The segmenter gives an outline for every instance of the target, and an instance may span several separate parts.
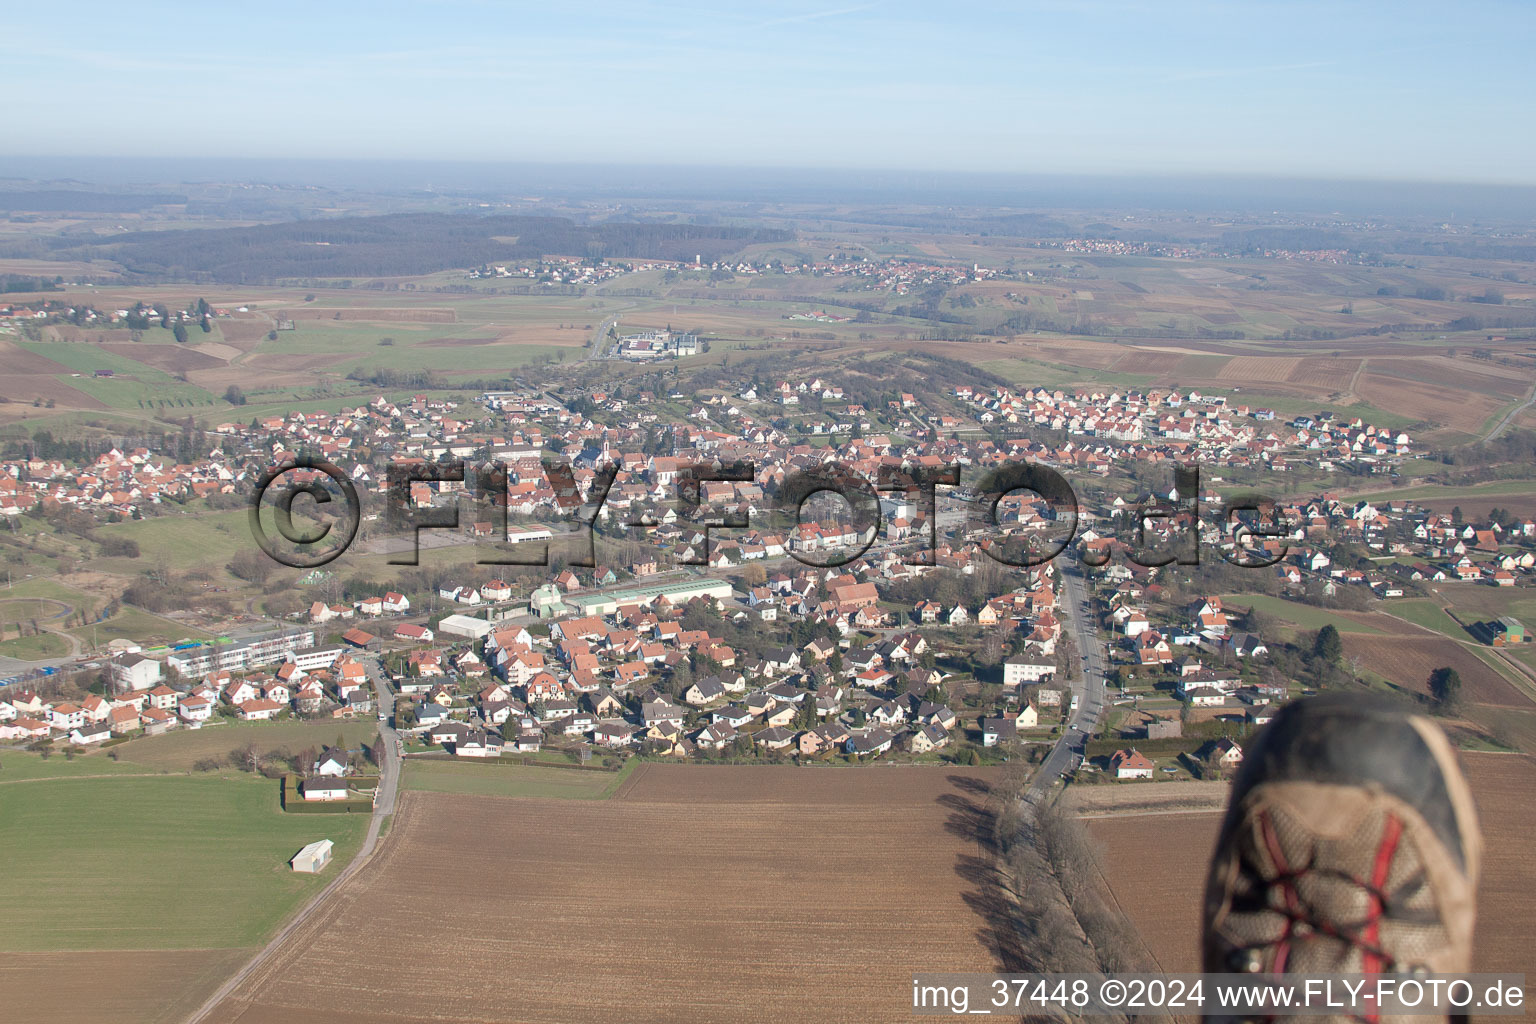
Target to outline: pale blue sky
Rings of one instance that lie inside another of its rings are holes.
[[[1532,128],[1536,2],[1399,4],[1073,0],[949,4],[831,0],[755,5],[632,2],[528,3],[464,0],[226,4],[113,1],[12,5],[0,36],[0,93],[7,97],[5,153],[560,161],[1029,172],[1223,172],[1424,180],[1536,182],[1536,134]]]

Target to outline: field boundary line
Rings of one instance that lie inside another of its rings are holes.
[[[651,766],[650,762],[640,762],[627,779],[623,780],[619,785],[606,799],[618,801],[627,799],[629,795],[637,786],[640,779],[649,772]]]
[[[1226,810],[1225,802],[1220,806],[1174,806],[1155,808],[1139,808],[1123,810],[1107,809],[1098,809],[1091,811],[1078,812],[1078,817],[1085,820],[1104,820],[1128,817],[1155,816],[1163,815],[1221,813]]]
[[[143,772],[145,773],[94,774],[51,776],[42,776],[33,778],[4,780],[0,778],[0,785],[6,785],[45,782],[77,780],[144,778],[183,778],[189,776],[166,772]]]

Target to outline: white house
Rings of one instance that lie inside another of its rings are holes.
[[[180,716],[190,722],[201,722],[206,721],[211,717],[213,709],[212,702],[203,697],[195,696],[189,696],[181,701],[179,711]]]
[[[1117,779],[1152,779],[1155,766],[1151,760],[1132,747],[1128,750],[1119,750],[1111,758],[1110,767]]]
[[[301,785],[302,793],[305,801],[323,801],[330,802],[346,800],[348,796],[349,784],[342,779],[317,777],[304,780]]]

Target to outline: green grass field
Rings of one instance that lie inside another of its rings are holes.
[[[49,779],[104,775],[143,774],[147,770],[141,766],[127,764],[93,752],[92,756],[67,757],[60,753],[54,753],[45,758],[40,754],[28,751],[0,750],[0,786],[39,779]]]
[[[119,612],[108,619],[90,625],[74,627],[66,630],[88,646],[103,646],[113,639],[125,639],[147,646],[187,639],[210,639],[205,635],[200,635],[179,623],[128,605],[121,605]]]
[[[66,379],[71,386],[110,407],[129,410],[142,409],[177,409],[200,410],[216,404],[227,406],[206,390],[161,374],[162,379],[133,379],[122,376],[107,378],[83,377]]]
[[[9,587],[0,590],[0,600],[31,598],[38,598],[62,601],[77,610],[93,610],[97,607],[98,599],[51,579],[43,578],[37,578],[26,580],[18,580]],[[0,617],[5,617],[4,608],[0,605]]]
[[[206,568],[222,575],[223,566],[239,551],[256,547],[250,531],[247,514],[244,510],[201,511],[184,514],[171,514],[148,519],[104,525],[98,529],[98,536],[134,540],[140,547],[140,558],[107,558],[99,560],[103,567],[113,571],[136,573],[155,566],[183,569],[195,567]]]
[[[442,347],[420,345],[410,346],[397,344],[393,347],[377,347],[353,361],[337,364],[336,371],[346,373],[356,369],[368,370],[386,368],[404,371],[426,371],[447,374],[469,371],[489,373],[521,367],[547,356],[555,361],[576,362],[581,358],[581,348],[535,344],[497,344]],[[573,338],[580,336],[583,332],[570,332]]]
[[[348,721],[282,721],[209,725],[197,730],[178,729],[158,736],[138,738],[115,747],[119,761],[152,771],[188,771],[197,760],[213,756],[226,757],[230,751],[250,743],[262,753],[284,747],[295,753],[306,748],[333,745],[339,734],[351,750],[373,740],[377,733],[377,722],[365,719]],[[106,761],[104,757],[92,753],[89,760]]]
[[[6,598],[4,592],[0,590],[0,622],[9,625],[32,620],[45,621],[53,619],[68,610],[48,600],[33,598],[20,598],[10,599]]]
[[[68,656],[71,649],[67,640],[53,633],[41,633],[17,637],[15,636],[0,642],[0,655],[18,659],[24,661],[35,661]]]
[[[553,798],[591,800],[606,799],[630,773],[638,762],[632,759],[617,773],[523,766],[488,765],[409,759],[405,763],[404,788],[408,790],[488,796]]]
[[[146,379],[156,376],[170,381],[173,377],[146,364],[110,352],[98,345],[87,342],[46,341],[42,342],[17,342],[18,346],[36,354],[43,356],[70,370],[90,375],[97,370],[109,370]],[[70,377],[67,382],[78,385],[78,379]],[[113,340],[124,342],[129,340],[124,336]]]
[[[1325,625],[1332,624],[1341,632],[1354,632],[1368,634],[1381,634],[1381,630],[1337,616],[1327,609],[1318,608],[1267,595],[1230,594],[1221,596],[1223,603],[1230,608],[1256,608],[1303,629],[1319,629]]]
[[[1440,503],[1456,499],[1512,495],[1527,495],[1533,490],[1533,482],[1526,480],[1501,480],[1465,487],[1451,487],[1428,485],[1359,493],[1358,498],[1382,500],[1413,500],[1432,499]]]
[[[1536,627],[1536,592],[1526,588],[1498,588],[1479,583],[1456,583],[1447,582],[1434,584],[1441,597],[1448,600],[1460,619],[1469,622],[1512,614],[1527,624],[1528,629]]]
[[[1395,601],[1386,606],[1387,611],[1411,622],[1458,640],[1468,639],[1467,632],[1437,603],[1429,598]]]
[[[0,885],[5,924],[0,943],[8,951],[212,948],[259,946],[304,899],[322,887],[356,851],[368,821],[367,815],[313,817],[281,814],[276,783],[259,777],[66,779],[0,786],[0,862],[9,866]],[[335,862],[319,875],[294,874],[286,862],[305,844],[324,837],[336,841]]]

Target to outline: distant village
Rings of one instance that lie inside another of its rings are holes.
[[[1390,472],[1415,449],[1407,433],[1325,413],[1286,416],[1197,392],[955,386],[947,395],[898,393],[873,410],[831,375],[792,380],[749,380],[691,393],[598,387],[564,400],[530,388],[485,393],[473,402],[424,395],[216,424],[201,456],[185,463],[147,447],[108,447],[83,467],[50,458],[13,458],[0,465],[0,516],[51,515],[76,508],[105,521],[151,516],[190,500],[246,494],[263,469],[306,453],[337,464],[377,504],[389,464],[491,459],[506,467],[505,535],[483,513],[462,522],[462,540],[514,544],[555,542],[600,473],[614,474],[596,525],[615,534],[642,522],[645,556],[606,566],[553,568],[541,582],[484,572],[410,594],[388,590],[298,602],[275,635],[151,652],[119,640],[109,646],[111,690],[82,701],[48,701],[14,681],[0,704],[0,740],[88,746],[137,733],[293,715],[351,717],[376,713],[371,671],[400,693],[395,722],[413,750],[479,758],[577,747],[669,757],[938,757],[1016,749],[1058,734],[1069,711],[1073,654],[1064,646],[1057,565],[1012,570],[994,558],[999,534],[1026,537],[1060,529],[1057,513],[1038,496],[1010,494],[987,529],[958,514],[931,524],[919,494],[884,491],[875,541],[839,517],[776,528],[703,529],[678,502],[677,481],[691,462],[750,462],[754,479],[702,483],[699,507],[757,522],[788,475],[836,460],[870,481],[892,467],[962,466],[967,478],[1023,459],[1052,466],[1083,485],[1074,550],[1093,559],[1094,631],[1110,645],[1130,728],[1149,740],[1168,736],[1190,719],[1258,723],[1288,691],[1260,671],[1273,643],[1212,595],[1170,608],[1157,574],[1127,556],[1138,499],[1095,489],[1128,463],[1167,467],[1196,460],[1210,476],[1243,469],[1292,474],[1350,466],[1365,479]],[[1536,570],[1536,522],[1511,518],[1467,523],[1405,501],[1370,502],[1322,493],[1276,501],[1280,531],[1256,546],[1269,587],[1327,598],[1353,589],[1387,601],[1440,578],[1514,587]],[[463,481],[418,481],[408,491],[413,507],[448,506],[465,496]],[[1144,768],[1129,745],[1097,769],[1132,779]],[[1487,624],[1487,643],[1524,642],[1523,626],[1513,620]],[[545,460],[569,466],[576,496],[548,477]],[[661,422],[653,408],[664,400],[689,409],[683,422]],[[1375,552],[1381,561],[1335,560],[1347,550]],[[1219,509],[1221,493],[1204,483],[1201,501]],[[979,588],[1008,572],[996,594]]]

